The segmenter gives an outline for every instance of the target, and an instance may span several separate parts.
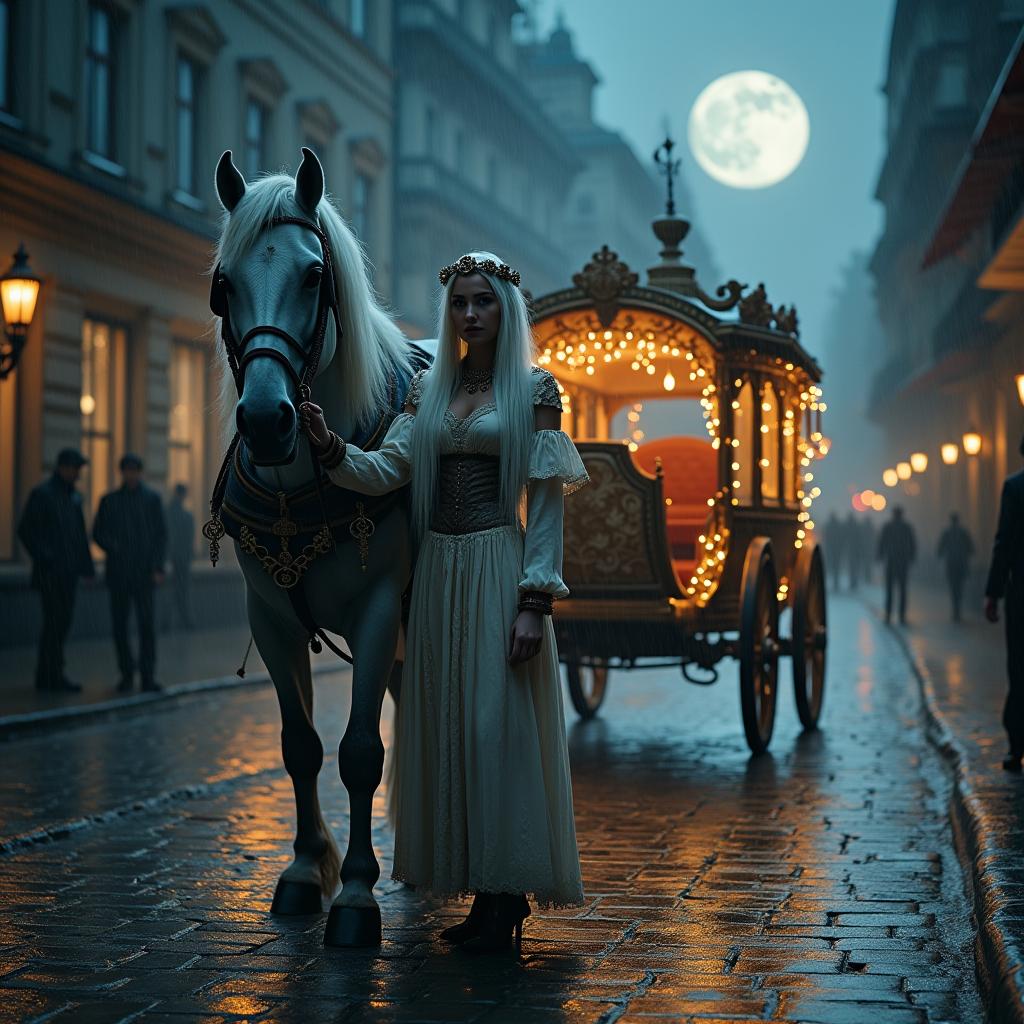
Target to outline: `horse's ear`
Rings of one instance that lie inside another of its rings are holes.
[[[220,202],[229,214],[233,211],[245,194],[246,188],[246,182],[241,173],[233,163],[231,150],[225,150],[218,162],[215,177],[216,189]]]
[[[318,205],[323,197],[324,191],[324,172],[319,160],[313,151],[305,146],[301,150],[303,158],[295,178],[295,196],[298,206],[309,216],[315,218]]]

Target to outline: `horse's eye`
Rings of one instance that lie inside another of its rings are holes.
[[[304,288],[313,289],[319,288],[322,278],[322,268],[318,267],[313,267],[307,273],[303,285]]]

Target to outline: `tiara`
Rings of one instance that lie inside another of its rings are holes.
[[[477,260],[474,256],[464,255],[456,262],[441,269],[439,273],[440,284],[445,285],[455,274],[466,275],[479,271],[498,277],[519,288],[521,279],[519,272],[504,264],[491,259]]]

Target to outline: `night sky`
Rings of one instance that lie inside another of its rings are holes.
[[[801,314],[802,340],[813,353],[820,354],[830,292],[839,282],[841,269],[853,249],[871,250],[882,226],[881,208],[872,198],[884,150],[884,107],[882,94],[894,0],[770,0],[630,0],[543,0],[538,19],[546,34],[559,10],[574,37],[577,54],[591,62],[602,81],[596,92],[597,121],[624,134],[645,161],[663,137],[666,118],[679,145],[685,177],[697,208],[678,211],[697,225],[708,239],[722,273],[753,285],[763,279],[774,304],[795,302]],[[800,95],[810,115],[811,140],[804,161],[790,177],[767,189],[739,190],[717,183],[700,169],[685,143],[689,109],[703,88],[720,75],[750,68],[780,76]]]

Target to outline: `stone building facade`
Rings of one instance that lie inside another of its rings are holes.
[[[46,278],[28,343],[16,372],[0,384],[0,640],[22,637],[35,602],[18,602],[28,574],[15,537],[16,517],[29,491],[51,468],[58,449],[74,444],[92,459],[83,483],[90,515],[103,491],[117,483],[116,463],[126,449],[143,455],[150,482],[162,490],[180,480],[188,483],[199,521],[222,446],[214,410],[208,269],[220,214],[212,183],[216,158],[227,147],[247,175],[297,166],[300,145],[312,145],[324,162],[329,189],[370,249],[382,293],[392,291],[392,152],[394,98],[391,4],[359,0],[212,0],[206,4],[161,0],[0,0],[0,253],[7,255],[24,241],[34,268]],[[78,626],[87,630],[95,602],[88,602]]]
[[[538,295],[564,284],[570,261],[565,239],[554,229],[582,163],[559,124],[546,115],[523,84],[521,56],[512,35],[512,18],[520,9],[516,0],[395,0],[395,64],[400,74],[399,105],[397,116],[395,254],[397,268],[394,301],[412,334],[434,334],[438,291],[436,270],[470,249],[491,250],[521,271],[523,287]]]
[[[981,280],[991,255],[985,236],[991,222],[960,239],[955,251],[937,259],[932,246],[972,150],[972,143],[1024,21],[1024,0],[981,0],[967,5],[954,0],[899,0],[896,6],[885,86],[888,149],[877,184],[877,197],[885,207],[885,226],[871,259],[886,353],[872,386],[871,415],[885,428],[886,465],[878,465],[878,488],[882,470],[918,451],[929,455],[929,469],[885,493],[904,506],[923,533],[927,548],[951,511],[959,512],[983,550],[993,534],[1000,482],[1008,469],[1017,466],[1013,455],[1022,426],[1012,370],[1020,356],[1019,319],[999,287],[988,286]],[[975,457],[963,452],[963,434],[979,433],[982,448]],[[944,442],[960,448],[956,464],[945,465],[939,455]]]

